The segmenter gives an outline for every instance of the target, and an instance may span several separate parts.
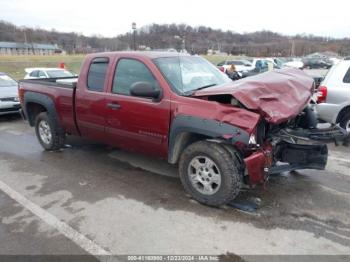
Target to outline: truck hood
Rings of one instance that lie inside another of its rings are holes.
[[[196,91],[193,95],[195,97],[206,97],[220,95],[231,95],[248,109],[258,113],[268,122],[272,124],[279,124],[295,117],[303,110],[308,103],[313,93],[313,79],[301,70],[293,68],[286,68],[284,69],[276,70],[222,85]]]

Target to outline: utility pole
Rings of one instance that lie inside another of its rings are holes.
[[[24,34],[24,43],[27,43],[27,37],[25,29],[23,32]]]
[[[136,52],[136,23],[134,22],[132,23],[133,37],[133,48]]]
[[[186,39],[185,36],[183,36],[182,41],[182,52],[185,52],[186,43]]]
[[[295,43],[294,39],[292,39],[291,48],[291,54],[290,54],[293,58],[295,54]]]

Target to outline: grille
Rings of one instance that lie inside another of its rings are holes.
[[[19,101],[17,97],[8,97],[6,98],[0,98],[0,101],[5,102],[18,102]]]

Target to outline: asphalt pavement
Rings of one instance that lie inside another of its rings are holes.
[[[151,254],[168,255],[198,254],[219,255],[223,258],[228,256],[250,260],[255,260],[245,255],[350,255],[350,148],[330,146],[329,162],[326,171],[305,170],[273,176],[265,188],[260,187],[242,192],[238,199],[261,199],[260,208],[252,214],[228,207],[218,209],[204,206],[192,200],[186,195],[176,174],[176,169],[159,160],[121,151],[104,145],[74,137],[70,137],[65,148],[59,152],[45,152],[38,143],[33,130],[17,116],[0,116],[0,255],[33,255],[62,254],[88,255],[84,261],[88,261],[89,255],[143,255]],[[342,262],[345,257],[332,257]]]

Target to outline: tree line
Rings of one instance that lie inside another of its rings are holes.
[[[204,26],[193,27],[185,24],[151,24],[138,29],[136,32],[136,41],[138,49],[166,49],[173,48],[179,50],[184,48],[189,52],[199,54],[206,54],[209,49],[216,50],[230,54],[236,55],[259,56],[303,56],[314,52],[327,51],[335,52],[343,56],[350,55],[350,38],[339,39],[301,34],[293,36],[288,36],[266,30],[249,33],[239,33],[232,31],[225,31]],[[56,44],[68,53],[86,53],[102,51],[115,51],[132,49],[133,45],[133,33],[129,32],[112,37],[103,37],[98,35],[88,36],[73,32],[67,33],[59,32],[54,29],[50,30],[45,30],[40,28],[20,27],[5,21],[0,21],[0,41]]]

